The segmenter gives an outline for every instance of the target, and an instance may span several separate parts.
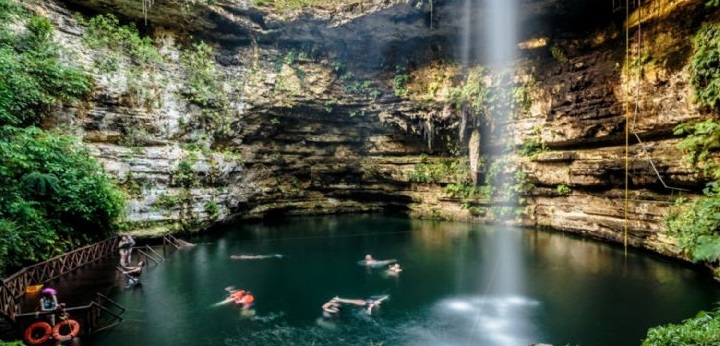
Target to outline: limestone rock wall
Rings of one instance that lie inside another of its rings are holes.
[[[443,188],[449,181],[430,184],[411,183],[408,178],[425,153],[432,162],[451,155],[463,120],[449,103],[448,91],[462,78],[456,62],[459,2],[437,1],[432,13],[426,1],[378,1],[345,7],[335,14],[325,9],[277,13],[242,2],[220,1],[218,5],[193,8],[172,5],[179,0],[156,1],[144,29],[152,34],[165,60],[161,67],[135,75],[128,74],[132,61],[122,57],[116,70],[108,72],[97,67],[105,52],[91,49],[82,41],[86,30],[72,18],[71,11],[102,12],[112,3],[123,17],[143,23],[140,1],[32,1],[27,4],[34,11],[52,18],[59,31],[56,39],[69,50],[68,58],[93,70],[97,84],[94,96],[83,109],[69,109],[59,113],[48,126],[63,125],[80,134],[129,193],[128,219],[139,233],[155,234],[174,229],[200,229],[218,221],[247,217],[374,211],[396,211],[422,217],[488,221],[488,215],[471,211]],[[525,39],[543,41],[547,44],[522,51],[515,82],[521,80],[530,100],[527,108],[501,126],[517,149],[530,139],[543,142],[547,149],[532,158],[513,155],[511,169],[525,171],[534,187],[527,195],[527,205],[512,223],[579,233],[622,243],[625,237],[625,124],[629,120],[632,130],[629,149],[628,244],[682,258],[664,232],[664,217],[669,214],[675,195],[695,195],[704,184],[683,159],[671,130],[678,124],[707,116],[693,106],[687,68],[692,35],[709,11],[693,1],[647,1],[642,9],[635,9],[630,21],[631,53],[627,62],[623,37],[625,20],[615,11],[598,17],[605,22],[573,29],[565,19],[561,32],[523,33]],[[222,93],[228,95],[228,106],[222,117],[213,117],[184,96],[189,83],[180,61],[191,34],[203,37],[215,48],[214,63]],[[602,1],[549,1],[527,0],[523,20],[575,17],[578,11],[594,11]],[[409,97],[398,92],[396,63],[407,67]],[[184,11],[198,11],[194,20],[178,26]],[[680,192],[664,188],[660,178],[668,185],[690,190]],[[563,55],[550,54],[553,47],[561,47]],[[476,205],[487,206],[487,201],[474,201]]]

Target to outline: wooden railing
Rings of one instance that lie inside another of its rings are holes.
[[[0,312],[6,316],[12,321],[15,321],[15,316],[21,313],[21,307],[20,300],[25,293],[26,288],[30,285],[43,284],[75,270],[85,265],[96,261],[107,256],[116,251],[119,239],[115,237],[100,242],[82,247],[67,253],[23,269],[2,280],[2,285],[0,285]]]
[[[64,308],[63,311],[70,314],[70,318],[79,322],[81,326],[81,333],[87,335],[99,332],[108,328],[115,326],[123,321],[122,315],[127,309],[111,299],[97,292],[96,297],[89,305]],[[38,312],[19,314],[15,316],[20,331],[22,331],[35,321],[46,318],[45,315],[58,314],[58,311],[44,311]]]

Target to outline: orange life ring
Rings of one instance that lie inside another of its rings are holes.
[[[24,339],[28,344],[33,345],[39,345],[45,343],[50,337],[52,332],[52,328],[48,322],[37,321],[30,325],[25,331],[24,335]],[[43,333],[41,337],[35,337],[33,334],[40,329]]]
[[[71,339],[78,335],[80,331],[80,325],[76,320],[69,319],[56,324],[52,331],[52,335],[55,340],[62,341],[66,341]],[[66,334],[62,334],[60,329],[66,326],[70,328],[70,332]]]

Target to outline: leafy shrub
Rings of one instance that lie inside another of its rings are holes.
[[[648,332],[646,337],[641,346],[663,346],[672,345],[676,346],[691,345],[716,345],[720,344],[720,314],[717,310],[713,312],[700,312],[696,317],[686,320],[681,324],[672,324],[651,328]]]
[[[216,201],[209,201],[205,203],[204,208],[205,212],[210,220],[214,220],[218,218],[219,214],[219,207]]]
[[[565,52],[561,47],[557,46],[552,46],[550,49],[551,54],[555,60],[561,63],[565,63],[569,61],[569,60]]]
[[[488,101],[489,93],[484,81],[485,71],[482,67],[476,67],[469,70],[465,81],[461,86],[455,87],[450,90],[450,103],[458,110],[466,111],[475,117],[481,116],[486,118],[489,116],[488,107],[489,99]]]
[[[32,16],[26,23],[27,31],[23,34],[18,34],[8,29],[8,25],[16,23],[20,16],[14,15],[23,12],[7,0],[1,0],[0,5],[0,18],[6,18],[0,22],[0,126],[6,125],[23,126],[39,124],[48,111],[57,108],[59,103],[71,103],[83,98],[90,92],[92,83],[88,75],[78,68],[62,64],[59,59],[58,48],[51,40],[52,26],[48,19]]]
[[[720,163],[717,152],[720,148],[720,122],[712,119],[692,124],[683,124],[676,126],[674,134],[678,135],[686,134],[686,137],[677,146],[686,153],[688,161],[700,170],[705,175],[713,179],[720,179]]]
[[[410,79],[410,77],[407,72],[407,69],[403,66],[397,65],[395,75],[393,79],[393,84],[395,95],[399,97],[404,97],[408,96],[408,92],[407,85]]]
[[[696,92],[695,97],[697,102],[701,105],[711,108],[716,109],[720,100],[720,76],[717,72],[720,67],[720,24],[715,23],[703,25],[694,38],[695,51],[691,63],[691,82]]]
[[[680,248],[691,253],[695,261],[707,260],[708,261],[714,261],[720,259],[720,235],[717,233],[720,228],[720,186],[718,182],[708,183],[708,187],[704,190],[705,196],[694,199],[690,202],[685,204],[683,200],[678,201],[681,206],[679,212],[671,214],[667,219],[669,233],[678,239],[678,244]]]
[[[78,17],[79,21],[87,26],[87,31],[83,39],[91,48],[107,48],[130,56],[137,64],[146,65],[158,63],[162,62],[162,57],[149,36],[141,36],[134,24],[125,25],[121,25],[117,17],[111,14],[95,16],[86,22]]]
[[[544,152],[548,150],[546,143],[542,139],[538,137],[530,137],[525,140],[519,150],[518,155],[523,156],[535,157],[538,153]]]
[[[568,195],[572,192],[571,188],[566,185],[562,184],[558,184],[560,185],[557,185],[556,190],[560,195]]]
[[[99,163],[89,155],[76,138],[42,131],[33,127],[21,129],[6,126],[0,129],[0,170],[0,270],[10,267],[16,267],[26,263],[46,259],[52,255],[87,242],[102,239],[113,232],[113,225],[123,211],[123,196],[115,183],[105,176]]]
[[[469,164],[467,158],[457,158],[445,159],[440,162],[429,163],[427,156],[423,155],[420,159],[420,163],[416,164],[413,171],[409,173],[407,177],[410,182],[421,183],[436,183],[445,182],[468,183],[471,181]]]
[[[683,199],[677,201],[680,208],[677,213],[672,213],[666,220],[670,234],[677,238],[680,248],[690,253],[695,261],[715,261],[720,259],[720,208],[720,164],[717,152],[720,147],[720,123],[711,119],[693,124],[682,124],[675,128],[675,135],[687,134],[686,138],[681,141],[677,146],[687,154],[687,159],[707,177],[715,180],[708,183],[703,191],[704,195],[686,203]]]
[[[221,107],[225,104],[225,100],[221,96],[223,95],[218,84],[218,74],[215,67],[212,47],[201,41],[192,45],[192,48],[183,52],[181,59],[183,67],[186,73],[189,86],[188,96],[190,101],[202,106]]]

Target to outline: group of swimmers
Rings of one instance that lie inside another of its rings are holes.
[[[388,264],[387,273],[392,274],[397,274],[402,271],[400,266],[395,259],[381,260],[374,259],[370,254],[367,254],[362,262],[361,260],[359,264],[371,267],[379,267],[384,266]]]
[[[338,316],[343,305],[341,304],[346,304],[355,305],[363,308],[368,315],[371,315],[373,308],[377,307],[385,300],[389,298],[388,294],[378,298],[370,299],[351,299],[339,298],[338,295],[322,305],[323,318],[332,318]],[[369,253],[363,260],[359,262],[362,265],[375,268],[387,265],[386,273],[389,275],[398,275],[402,270],[402,269],[395,259],[385,260],[380,260],[374,259]]]

